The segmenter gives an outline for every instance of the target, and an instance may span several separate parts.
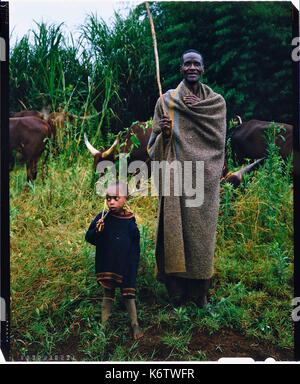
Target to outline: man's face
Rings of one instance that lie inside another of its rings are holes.
[[[204,71],[204,69],[202,63],[202,59],[200,55],[196,53],[192,52],[190,52],[183,55],[183,62],[180,69],[184,79],[188,82],[190,83],[194,83],[198,82],[200,77]]]

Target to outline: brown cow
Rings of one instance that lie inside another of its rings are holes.
[[[12,117],[21,117],[34,116],[46,120],[50,124],[53,134],[53,149],[54,153],[59,153],[59,147],[62,143],[64,132],[64,127],[66,122],[70,123],[74,123],[76,119],[85,120],[91,117],[88,116],[82,117],[76,116],[60,108],[58,112],[53,112],[49,113],[49,107],[42,109],[42,112],[37,111],[33,110],[23,110],[19,112],[12,114]]]
[[[238,125],[228,134],[231,139],[231,145],[235,160],[239,164],[243,164],[246,159],[256,160],[267,156],[267,143],[265,135],[267,129],[272,122],[262,121],[253,119],[242,124],[241,118],[237,116]],[[281,156],[285,159],[292,151],[293,145],[293,126],[288,124],[280,123],[275,123],[283,128],[281,133],[277,136],[276,141],[277,146],[279,146]]]
[[[55,134],[54,148],[53,148],[55,153],[57,154],[62,146],[63,142],[64,131],[65,123],[74,123],[76,116],[73,115],[68,112],[62,111],[58,111],[60,112],[53,112],[48,115],[47,120]]]
[[[53,138],[53,132],[50,125],[45,121],[35,116],[29,116],[25,117],[15,117],[9,119],[10,151],[11,170],[14,162],[13,151],[15,151],[21,154],[21,161],[26,163],[27,171],[27,181],[35,180],[37,175],[37,163],[45,148],[45,138]],[[44,170],[45,160],[44,158],[43,171],[43,177],[44,175]]]
[[[96,149],[92,145],[88,140],[86,134],[84,136],[84,140],[87,147],[90,152],[94,158],[94,165],[95,169],[100,162],[104,160],[114,161],[117,152],[128,153],[130,152],[130,156],[128,160],[128,165],[132,162],[137,160],[145,162],[150,163],[149,158],[147,151],[147,146],[152,130],[146,122],[139,122],[132,125],[129,129],[124,138],[124,143],[120,143],[120,139],[121,131],[118,135],[112,146],[108,150],[102,151]],[[137,147],[134,146],[133,134],[137,138],[140,143],[141,144]]]
[[[64,127],[64,123],[67,122],[74,122],[74,121],[76,117],[71,114],[67,112],[62,111],[49,113],[50,112],[46,110],[43,112],[41,112],[33,110],[23,110],[19,112],[17,112],[12,114],[12,117],[21,117],[34,116],[48,121],[48,123],[52,125],[56,130],[57,128],[61,129]]]
[[[24,117],[33,116],[37,117],[41,119],[44,119],[44,114],[38,111],[32,110],[22,110],[22,111],[15,113],[14,113],[12,117]]]
[[[76,117],[67,112],[61,111],[63,112],[54,112],[50,113],[47,119],[48,123],[55,127],[57,129],[63,129],[64,127],[65,122],[74,122],[75,118]]]
[[[56,129],[63,129],[66,122],[70,123],[74,123],[78,121],[86,121],[95,117],[99,116],[100,112],[93,115],[78,116],[71,113],[63,110],[64,109],[59,109],[58,112],[53,112],[47,115],[47,120],[48,122],[56,127]]]

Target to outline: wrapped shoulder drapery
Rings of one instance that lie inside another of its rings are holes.
[[[196,168],[196,161],[203,162],[204,168],[204,200],[200,206],[193,206],[192,197],[187,195],[183,187],[181,196],[177,196],[173,189],[174,185],[174,175],[171,171],[170,190],[170,196],[163,196],[160,187],[159,196],[158,223],[156,237],[156,256],[158,273],[157,277],[161,281],[165,281],[166,274],[193,279],[210,279],[213,274],[213,260],[215,247],[216,229],[219,207],[219,201],[220,179],[224,162],[226,126],[226,105],[223,97],[215,92],[205,84],[199,83],[199,90],[197,95],[201,100],[191,107],[187,107],[182,99],[191,93],[183,80],[176,89],[170,90],[163,96],[168,114],[172,122],[172,134],[171,139],[164,143],[158,121],[163,117],[163,112],[159,98],[155,108],[152,133],[148,145],[148,152],[151,159],[158,161],[166,160],[170,163],[176,160],[180,162],[182,171],[186,160],[192,162],[192,178],[191,182],[195,188]]]

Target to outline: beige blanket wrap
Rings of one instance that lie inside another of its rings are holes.
[[[158,223],[156,235],[156,245],[157,277],[160,281],[164,281],[165,273],[193,279],[209,279],[213,274],[213,262],[219,205],[220,178],[224,161],[226,126],[226,106],[223,97],[215,92],[205,84],[199,83],[199,91],[197,95],[201,101],[192,107],[187,107],[183,101],[183,97],[191,93],[183,80],[175,90],[170,90],[163,96],[169,116],[172,121],[172,135],[170,140],[164,144],[159,122],[163,115],[160,99],[158,99],[155,109],[153,124],[153,130],[148,145],[148,152],[152,160],[159,161],[165,160],[171,163],[175,160],[179,160],[183,170],[185,161],[193,162],[192,173],[193,186],[195,187],[196,167],[195,161],[204,162],[204,202],[199,206],[187,207],[186,202],[196,197],[187,196],[183,188],[183,196],[178,196],[173,192],[175,173],[171,172],[170,184],[171,196],[162,196],[162,190],[159,191]]]

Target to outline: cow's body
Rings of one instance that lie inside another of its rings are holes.
[[[45,139],[52,137],[52,132],[51,128],[47,122],[35,116],[28,116],[26,117],[15,117],[9,119],[10,150],[10,154],[11,168],[13,165],[13,151],[18,151],[21,155],[21,161],[27,164],[27,179],[28,181],[36,179],[37,171],[37,163],[45,148]]]
[[[13,114],[12,118],[13,117],[26,117],[33,116],[37,117],[41,119],[44,119],[44,114],[38,111],[32,110],[24,110]]]
[[[247,159],[255,160],[267,156],[267,143],[265,135],[267,127],[271,124],[271,122],[256,120],[254,119],[239,125],[230,133],[232,150],[236,161],[238,164],[242,164]],[[292,152],[293,142],[293,126],[291,125],[280,123],[275,123],[284,128],[276,139],[276,143],[279,147],[281,156],[285,158]],[[283,139],[279,136],[281,135],[285,138]]]
[[[137,160],[145,162],[149,160],[149,156],[147,151],[147,147],[150,137],[152,130],[152,128],[148,126],[146,122],[142,122],[132,125],[125,138],[125,144],[122,148],[122,152],[128,153],[132,145],[131,139],[131,135],[134,134],[140,142],[140,146],[132,149],[130,156],[130,161],[134,161]]]

